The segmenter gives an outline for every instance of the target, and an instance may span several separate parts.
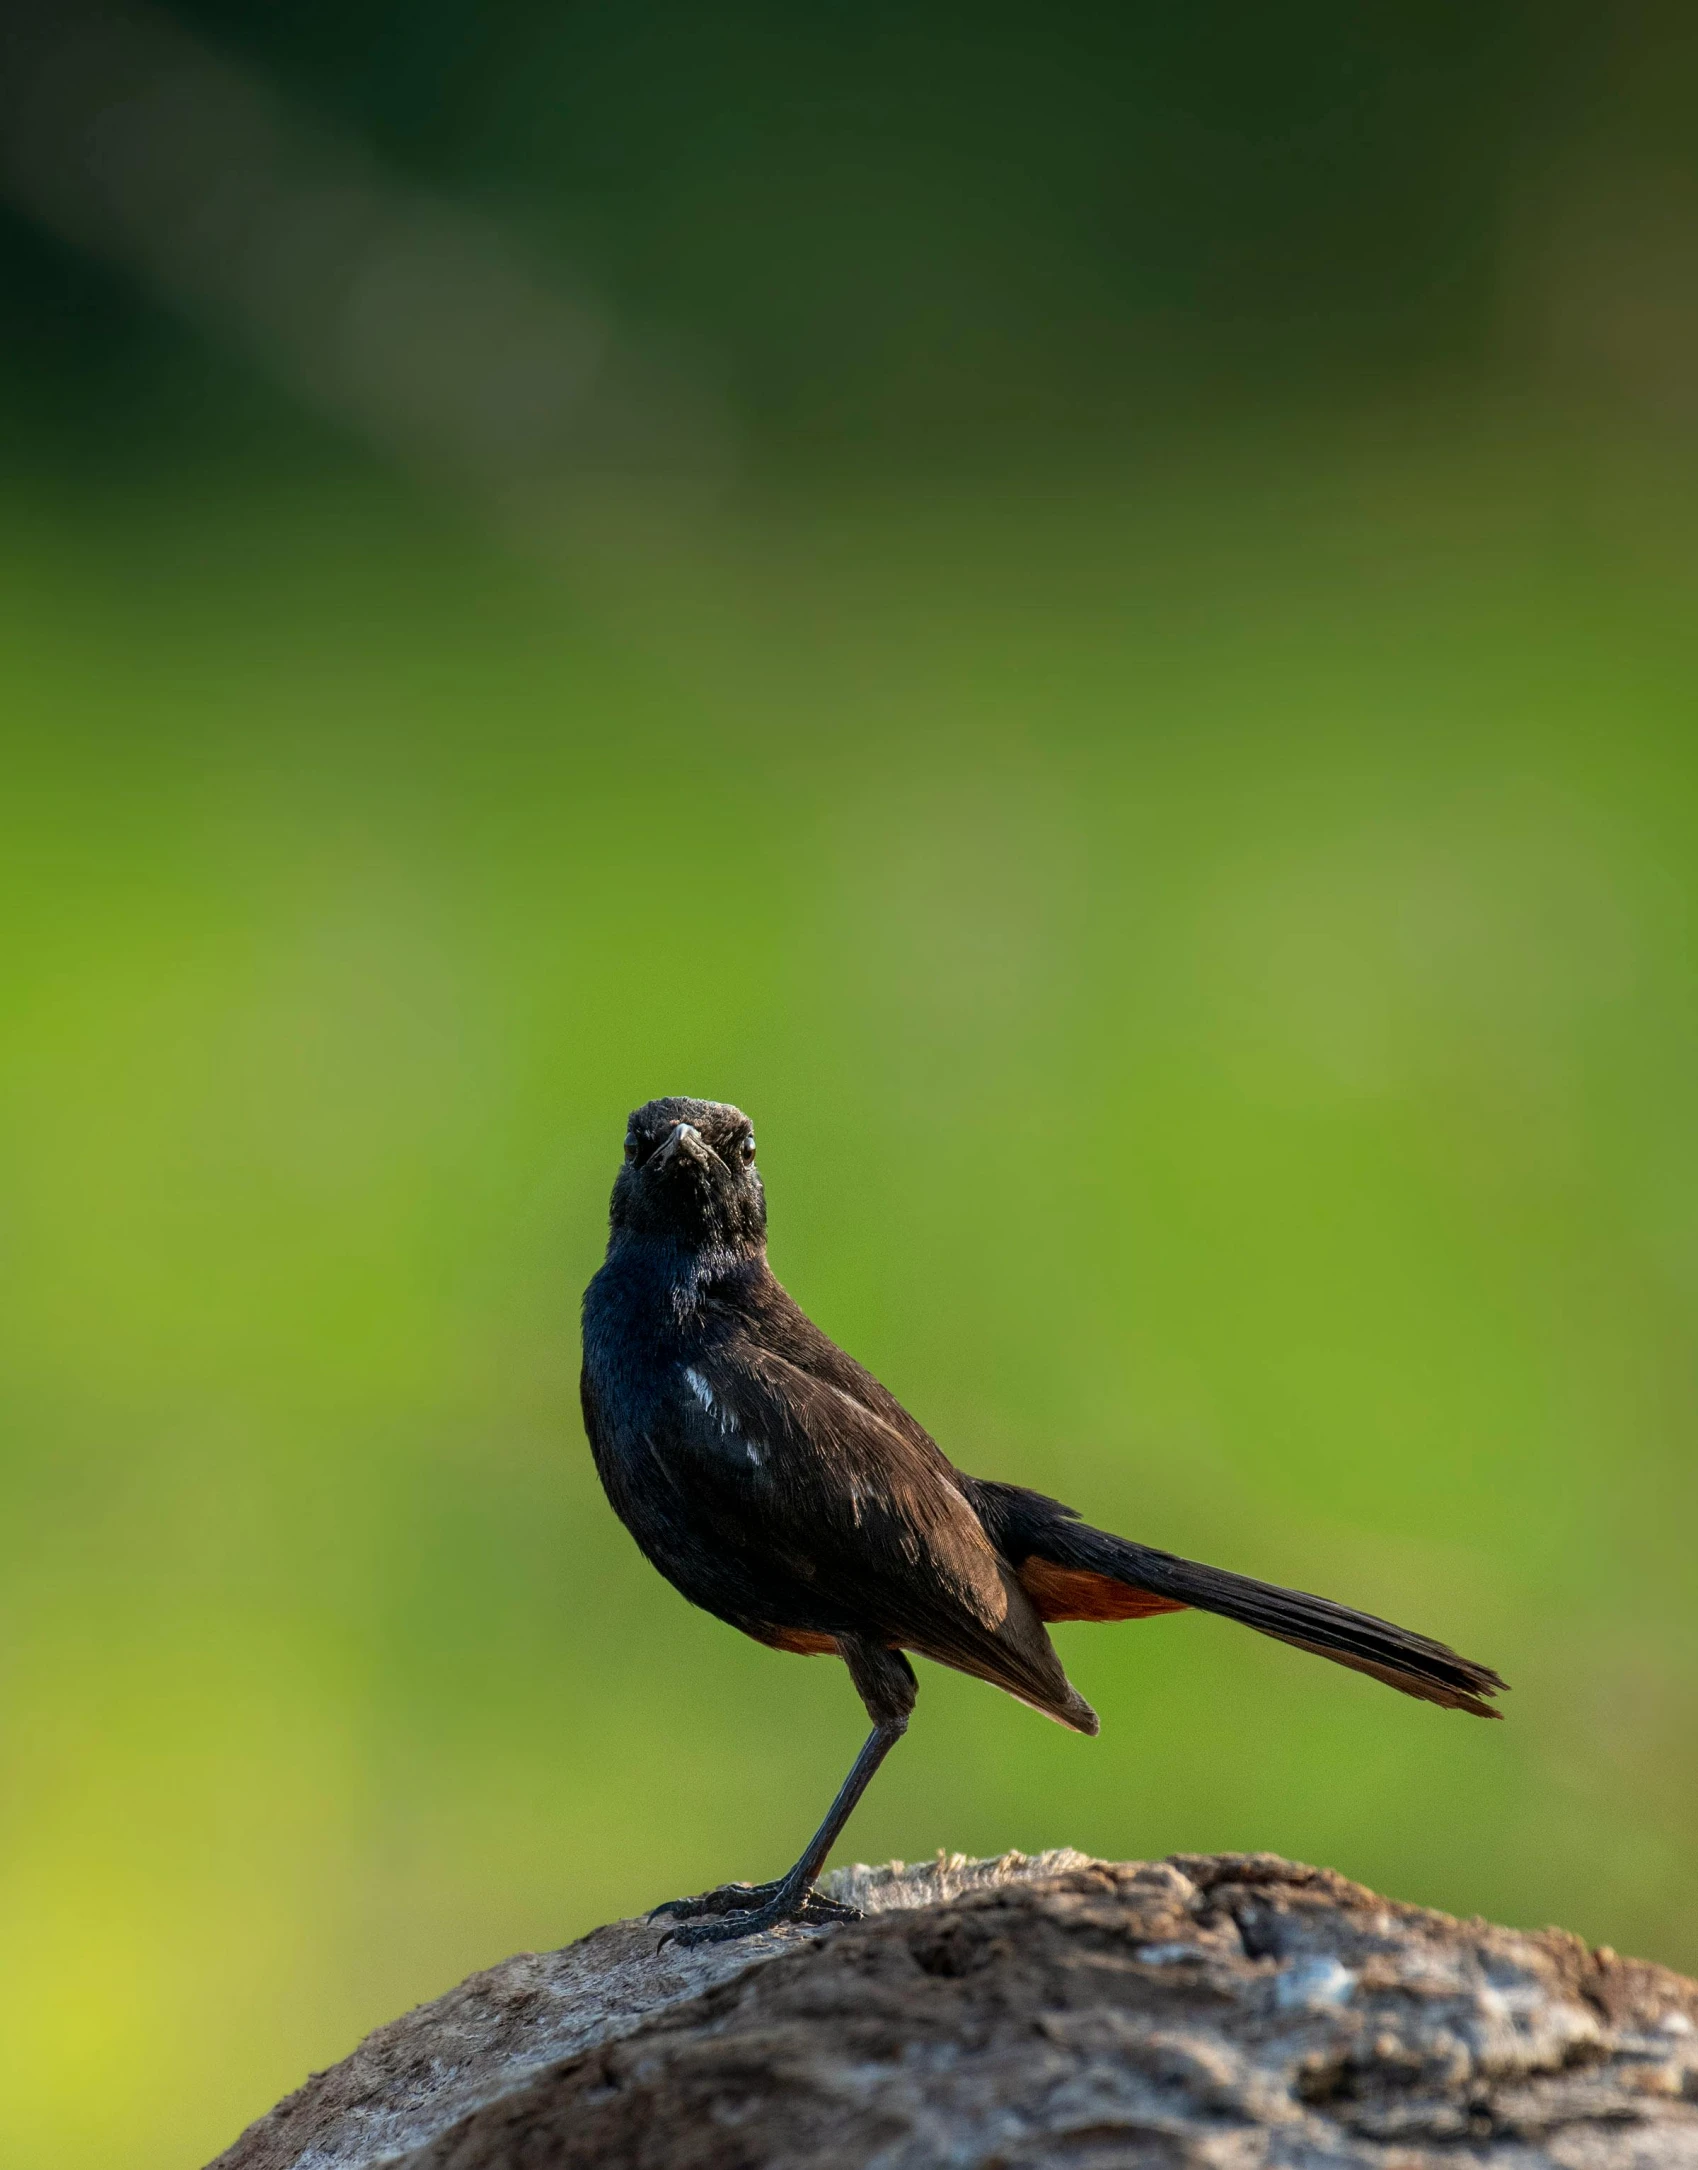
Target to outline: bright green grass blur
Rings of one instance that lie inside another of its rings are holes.
[[[1544,1923],[1697,1967],[1698,803],[1693,521],[1668,475],[1564,441],[1454,429],[1132,460],[1071,485],[814,486],[671,548],[543,573],[372,483],[14,500],[4,522],[0,1353],[4,1355],[0,2156],[10,2170],[182,2170],[370,2027],[479,1966],[714,1881],[787,1865],[859,1744],[864,1721],[840,1668],[767,1653],[685,1606],[643,1563],[600,1499],[578,1424],[575,1305],[597,1258],[626,1109],[656,1092],[734,1098],[757,1118],[777,1272],[972,1471],[1039,1484],[1115,1529],[1385,1612],[1497,1664],[1514,1684],[1505,1726],[1476,1725],[1199,1616],[1059,1633],[1104,1734],[1079,1740],[981,1686],[924,1667],[918,1723],[852,1826],[842,1859],[1071,1844],[1115,1856],[1269,1847],[1456,1911]]]

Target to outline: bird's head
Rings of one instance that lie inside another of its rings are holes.
[[[764,1245],[766,1218],[764,1191],[756,1168],[753,1126],[734,1106],[686,1098],[660,1098],[634,1111],[628,1121],[622,1166],[613,1189],[610,1218],[613,1235],[668,1240],[686,1249],[722,1249],[758,1253]]]

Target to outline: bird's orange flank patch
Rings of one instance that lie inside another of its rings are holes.
[[[770,1646],[792,1654],[838,1654],[836,1638],[821,1632],[773,1627],[764,1627],[751,1631]]]
[[[1090,1570],[1063,1566],[1033,1556],[1018,1566],[1017,1577],[1045,1621],[1108,1621],[1142,1618],[1187,1608],[1182,1603]]]

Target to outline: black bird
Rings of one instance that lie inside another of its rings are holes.
[[[1067,1679],[1044,1623],[1133,1619],[1193,1607],[1217,1613],[1446,1708],[1497,1718],[1484,1699],[1505,1686],[1496,1673],[1425,1637],[1319,1597],[1266,1584],[1099,1531],[1035,1490],[964,1476],[885,1387],[815,1327],[773,1276],[766,1259],[766,1209],[751,1122],[732,1105],[663,1097],[632,1113],[612,1199],[607,1257],[584,1296],[583,1414],[596,1465],[611,1504],[649,1560],[687,1599],[769,1646],[843,1658],[874,1727],[817,1834],[788,1875],[767,1886],[734,1886],[656,1912],[715,1917],[673,1932],[687,1943],[735,1938],[785,1921],[853,1918],[813,1888],[830,1849],[881,1761],[904,1731],[918,1691],[909,1651],[988,1681],[1062,1724],[1094,1736],[1099,1719]]]

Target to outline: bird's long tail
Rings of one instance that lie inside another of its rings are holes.
[[[1185,1608],[1204,1609],[1378,1679],[1411,1696],[1488,1719],[1502,1716],[1484,1700],[1507,1687],[1496,1672],[1427,1637],[1321,1597],[1280,1587],[1190,1560],[1094,1529],[1058,1503],[1021,1487],[976,1481],[972,1493],[988,1532],[1046,1620],[1130,1618]]]

